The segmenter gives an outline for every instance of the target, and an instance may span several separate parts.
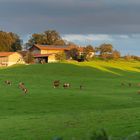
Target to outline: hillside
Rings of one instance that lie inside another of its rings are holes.
[[[62,136],[64,139],[69,140],[74,137],[78,139],[85,139],[95,130],[104,128],[112,135],[118,137],[127,135],[136,131],[140,130],[139,122],[140,124],[140,95],[138,94],[140,78],[139,70],[140,62],[109,62],[93,61],[95,62],[81,63],[59,63],[40,65],[18,66],[0,70],[0,89],[1,93],[0,102],[0,139],[6,140],[10,139],[11,140],[41,140],[50,139],[55,136]],[[58,89],[54,89],[52,84],[54,80],[60,80],[62,83],[67,82],[71,84],[71,88],[67,89],[63,89],[62,86]],[[24,82],[29,91],[26,96],[18,87],[18,82]],[[5,85],[4,80],[12,80],[12,86]],[[81,91],[79,87],[82,83],[83,88]],[[121,86],[122,81],[126,85]],[[130,82],[132,86],[127,86]]]

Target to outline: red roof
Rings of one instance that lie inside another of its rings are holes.
[[[70,50],[74,48],[76,48],[80,51],[83,52],[83,47],[73,46],[74,45],[66,46],[68,45],[63,46],[49,45],[44,45],[34,44],[33,48],[34,47],[35,47],[41,50],[61,50],[66,51]],[[32,49],[32,48],[33,47],[29,48]]]
[[[0,57],[6,57],[16,52],[0,52]]]
[[[62,46],[48,45],[42,45],[34,44],[34,46],[41,50],[70,50],[70,48],[66,46]]]

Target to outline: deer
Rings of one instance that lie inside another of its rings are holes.
[[[60,83],[60,81],[59,80],[55,80],[53,83],[53,87],[55,88],[59,87]]]
[[[65,88],[69,88],[70,86],[70,84],[68,83],[64,83],[63,86]]]
[[[6,83],[4,84],[11,85],[11,81],[8,80],[4,81]]]
[[[22,82],[21,81],[18,85],[19,88],[25,93],[29,92],[28,91],[27,88],[26,88],[24,83]]]

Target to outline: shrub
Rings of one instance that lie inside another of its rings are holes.
[[[130,61],[132,59],[131,55],[127,55],[123,57],[125,58],[124,59],[128,61]]]
[[[69,56],[72,57],[73,60],[77,60],[77,59],[79,55],[79,50],[76,48],[72,48],[69,52]]]
[[[115,49],[112,53],[112,59],[115,59],[116,60],[120,58],[121,56],[120,52],[116,50]]]
[[[62,61],[66,60],[66,55],[63,51],[63,53],[57,53],[55,56],[56,60]]]
[[[34,58],[32,53],[29,51],[28,51],[25,56],[24,59],[26,63],[33,63],[34,62]]]

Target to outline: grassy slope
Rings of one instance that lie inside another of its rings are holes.
[[[140,63],[136,62],[128,62],[126,66],[124,62],[119,62],[115,65],[113,61],[109,63],[104,62],[104,66],[101,62],[91,62],[89,63],[80,63],[80,68],[77,63],[71,64],[56,64],[36,65],[15,67],[0,70],[0,95],[0,139],[5,140],[40,140],[51,139],[54,135],[63,136],[66,140],[70,140],[70,138],[75,137],[79,139],[87,137],[95,129],[105,128],[111,135],[116,136],[127,135],[136,131],[140,130],[140,96],[136,92],[140,89],[136,85],[140,80],[140,75],[134,67],[139,67]],[[68,82],[72,83],[72,87],[69,89],[63,89],[62,87],[58,89],[53,89],[52,85],[52,81],[58,79],[64,82]],[[19,81],[25,82],[29,91],[29,95],[25,96],[22,93],[17,87]],[[134,83],[132,87],[121,87],[120,84],[122,81]],[[12,80],[12,86],[7,86],[2,82],[6,79]],[[79,86],[81,83],[85,86],[83,90],[79,90]],[[117,69],[123,66],[123,70]],[[117,65],[117,67],[113,66]]]

